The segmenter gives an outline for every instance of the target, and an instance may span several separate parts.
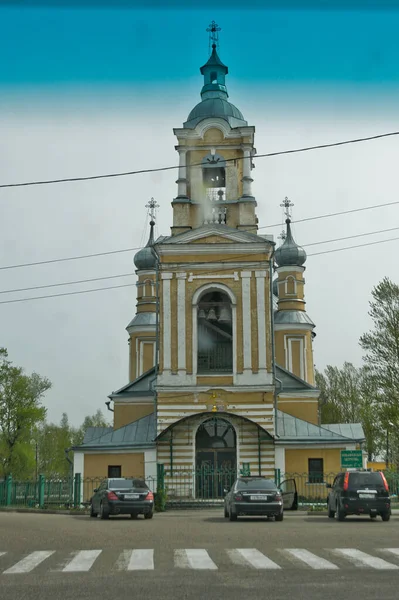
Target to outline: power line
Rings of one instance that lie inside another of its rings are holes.
[[[326,218],[348,214],[355,213],[367,210],[389,206],[395,205],[399,204],[399,201],[392,201],[394,202],[385,203],[377,205],[362,207],[345,211],[341,211],[334,213],[329,213],[312,217],[310,217],[293,221],[292,225],[296,225],[298,223]],[[281,227],[282,223],[281,222],[277,224],[268,225],[257,228],[261,229],[277,227]]]
[[[57,179],[6,184],[0,184],[0,188],[7,188],[32,186],[72,182],[76,182],[101,179],[112,178],[165,171],[179,169],[178,165],[146,169],[98,175]],[[364,142],[399,135],[399,131],[365,137],[324,144],[262,154],[257,154],[251,157],[252,159],[259,158],[273,157],[278,156],[334,147]],[[230,159],[224,159],[224,162],[242,160],[246,157],[237,157]],[[200,167],[203,163],[195,163],[192,165],[187,165],[187,167]]]
[[[49,295],[34,297],[18,299],[2,301],[0,301],[0,304],[4,304],[20,302],[50,298],[74,295],[102,291],[128,287],[136,285],[135,282],[131,284],[125,284],[117,286],[111,286],[103,288],[99,288],[88,290],[84,290],[71,292],[67,292],[59,294]]]
[[[0,266],[0,271],[4,270],[35,266],[54,263],[85,259],[116,254],[130,252],[142,249],[142,246],[138,247],[107,251],[83,255],[32,262],[16,264],[12,265]],[[329,213],[297,220],[293,222],[293,225],[307,221],[322,219],[337,216],[363,211],[395,205],[399,204],[399,201],[392,201],[394,202],[385,203],[377,205],[362,207],[345,211],[341,211],[334,213]],[[282,227],[281,223],[274,224],[260,227],[257,229],[261,229],[277,227]]]
[[[64,282],[31,287],[15,289],[7,290],[0,290],[0,294],[21,292],[28,291],[43,289],[68,285],[72,285],[91,282],[124,277],[129,277],[134,275],[134,273],[126,273],[117,275],[100,277],[96,278],[86,279],[75,281]]]
[[[115,286],[111,286],[103,288],[99,288],[88,290],[84,290],[72,292],[67,292],[59,294],[25,298],[12,300],[0,301],[0,305],[5,304],[35,300],[74,295],[108,290],[134,286],[137,284],[133,283],[131,284],[126,284]],[[366,243],[353,246],[329,250],[311,254],[307,256],[315,256],[359,248],[399,240],[399,237],[398,237]],[[202,275],[207,274],[213,274],[232,269],[232,266],[226,266],[215,269],[201,272]],[[229,261],[222,261],[225,265]],[[62,285],[61,283],[56,285]]]
[[[67,285],[72,285],[117,278],[134,276],[134,273],[125,273],[121,274],[94,278],[89,278],[81,280],[64,282],[30,287],[5,290],[0,290],[0,294],[23,292],[62,286]],[[304,244],[303,247],[307,247],[317,245],[328,243],[332,243],[366,236],[379,234],[394,231],[399,229],[399,227],[396,227],[383,230],[368,232],[360,234],[316,242],[308,244]],[[231,258],[231,261],[234,262],[241,258],[247,258],[249,254],[238,254]],[[193,263],[180,263],[180,266],[191,266]],[[230,261],[228,260],[221,262],[221,264],[225,264]],[[196,263],[200,265],[204,263]],[[208,264],[208,260],[205,264]]]

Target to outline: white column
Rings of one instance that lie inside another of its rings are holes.
[[[250,294],[251,271],[244,271],[241,273],[242,281],[242,304],[243,344],[244,371],[248,370],[252,370],[251,343],[251,317]]]
[[[171,273],[161,273],[161,278],[163,281],[163,312],[162,316],[163,322],[162,321],[163,331],[163,372],[171,371],[171,281],[173,274]]]
[[[257,298],[257,310],[258,332],[258,371],[266,370],[267,367],[266,362],[266,317],[265,294],[265,285],[266,271],[255,271]]]
[[[183,198],[187,197],[187,190],[186,167],[186,149],[179,149],[179,169],[178,173],[179,173],[177,182],[178,186],[178,197],[183,197]]]
[[[177,329],[178,361],[178,373],[185,374],[186,372],[186,280],[186,273],[177,273]]]
[[[250,149],[244,149],[243,168],[243,176],[242,180],[243,184],[243,196],[252,196],[252,191],[251,186],[252,182],[251,173],[251,153]]]
[[[275,446],[275,467],[276,469],[280,469],[280,480],[283,481],[285,477],[285,448],[284,448],[280,446]]]

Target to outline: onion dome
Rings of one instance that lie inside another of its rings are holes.
[[[155,252],[153,248],[154,242],[154,229],[155,223],[152,219],[150,222],[150,234],[149,239],[145,247],[135,254],[134,261],[137,270],[153,270],[156,268],[156,264],[157,260]]]
[[[278,266],[278,267],[293,266],[302,266],[306,261],[307,256],[305,250],[296,243],[293,238],[290,225],[291,221],[288,217],[286,220],[287,230],[286,237],[283,244],[275,251],[275,260]]]

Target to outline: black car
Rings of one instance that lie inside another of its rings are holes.
[[[98,489],[94,489],[94,494],[91,499],[90,516],[93,518],[100,514],[101,519],[108,519],[110,515],[130,514],[132,518],[136,518],[140,514],[144,514],[144,519],[152,519],[154,510],[154,496],[143,479],[110,478],[103,481]]]
[[[281,490],[272,479],[259,476],[238,477],[230,491],[225,490],[224,507],[224,516],[232,521],[236,521],[239,516],[243,515],[275,517],[275,521],[282,521],[284,508],[289,509],[295,509],[297,505],[297,496],[295,482],[293,479],[292,484],[283,486],[286,490],[285,499]],[[286,485],[288,481],[282,483]]]
[[[327,498],[329,519],[336,517],[338,521],[343,521],[347,515],[370,515],[370,518],[376,518],[379,514],[383,521],[390,521],[391,507],[388,485],[383,472],[354,471],[350,472],[341,473],[335,477],[333,484],[327,484],[327,487],[332,489]]]

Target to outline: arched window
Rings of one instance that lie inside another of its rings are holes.
[[[213,373],[233,373],[233,342],[232,309],[231,301],[228,295],[220,291],[210,291],[204,293],[200,298],[197,307],[197,370],[198,374]]]
[[[217,73],[215,72],[211,72],[210,77],[211,84],[217,84],[218,82],[217,77]]]
[[[207,201],[213,202],[224,201],[226,198],[226,183],[225,162],[222,156],[215,154],[209,154],[202,160],[203,168],[203,184],[205,188]]]

